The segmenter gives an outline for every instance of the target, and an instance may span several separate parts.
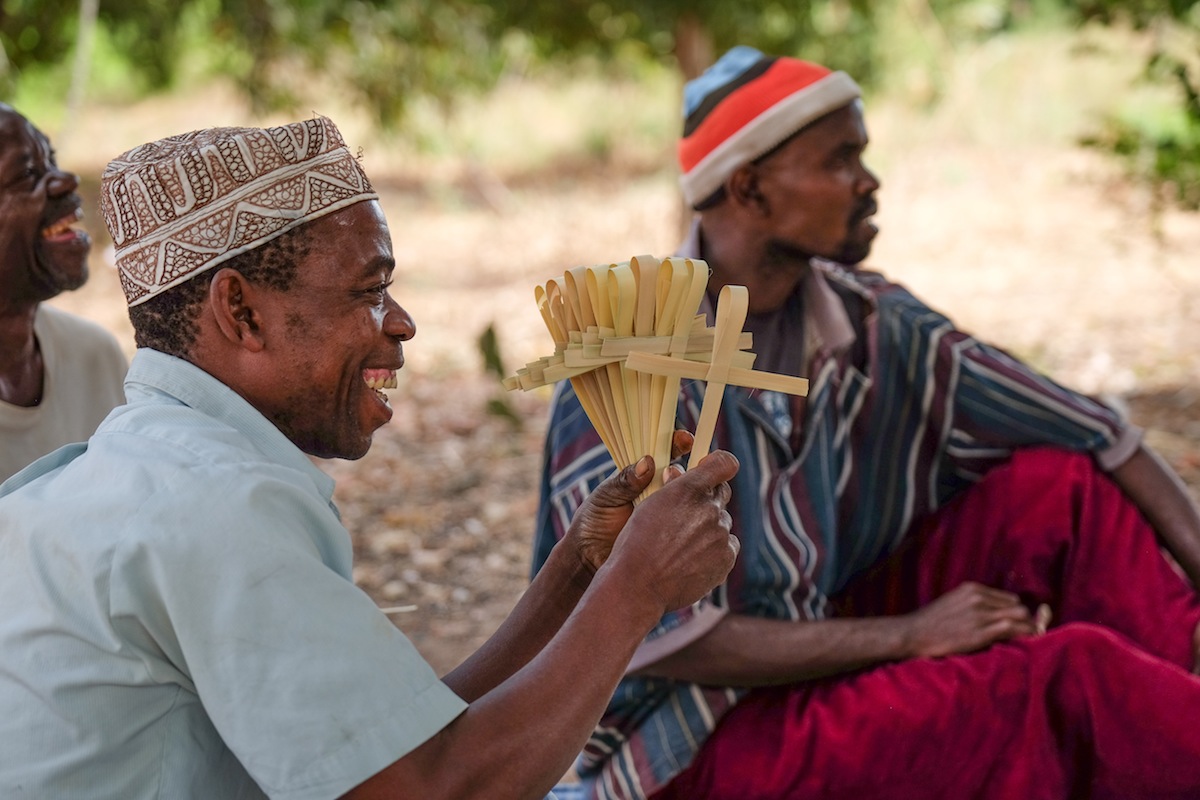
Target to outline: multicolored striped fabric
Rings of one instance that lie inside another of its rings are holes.
[[[1140,435],[1107,407],[1060,386],[1001,351],[972,338],[896,284],[875,273],[818,262],[807,280],[806,295],[833,297],[842,321],[853,329],[853,341],[832,348],[811,320],[829,313],[804,304],[811,324],[795,327],[808,341],[794,343],[808,352],[809,396],[804,400],[728,387],[715,440],[741,460],[730,508],[743,549],[731,577],[702,605],[664,618],[642,648],[682,634],[715,607],[733,613],[788,620],[814,620],[832,614],[829,601],[848,581],[895,548],[919,518],[940,507],[1021,446],[1044,444],[1093,453],[1107,469],[1121,463],[1136,447]],[[626,677],[576,765],[590,798],[646,798],[686,767],[724,712],[739,700],[737,691],[667,680]],[[614,468],[568,384],[556,391],[548,434],[534,562],[536,572],[583,498]],[[679,414],[680,427],[694,428],[703,388],[694,383],[683,386]]]

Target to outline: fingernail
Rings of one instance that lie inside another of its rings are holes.
[[[637,463],[635,467],[635,475],[640,478],[645,476],[651,468],[650,460],[651,462],[650,456],[643,456]]]
[[[1048,630],[1052,617],[1052,612],[1048,604],[1043,603],[1037,607],[1035,615],[1035,625],[1039,633],[1043,634]]]

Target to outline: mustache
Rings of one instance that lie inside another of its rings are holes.
[[[878,210],[878,202],[873,194],[866,197],[861,201],[855,205],[851,219],[860,220],[875,215]]]
[[[57,198],[48,203],[41,222],[43,228],[67,216],[73,215],[82,208],[82,200],[77,193],[72,194]]]

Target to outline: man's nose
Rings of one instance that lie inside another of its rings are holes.
[[[49,194],[56,197],[72,193],[78,189],[79,183],[78,176],[71,172],[65,171],[54,166],[49,173],[47,185]]]
[[[857,189],[860,194],[870,194],[879,190],[881,186],[881,182],[874,172],[864,164],[861,164],[860,175],[857,184]]]
[[[415,322],[406,310],[393,300],[389,298],[390,306],[384,320],[384,332],[390,336],[394,336],[403,341],[408,341],[414,337],[416,331]]]

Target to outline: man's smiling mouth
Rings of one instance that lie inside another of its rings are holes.
[[[72,227],[83,218],[82,208],[75,210],[42,229],[40,235],[43,240],[56,240],[75,237],[82,234]]]
[[[386,369],[363,369],[363,378],[368,388],[372,389],[382,396],[385,389],[394,389],[398,387],[397,374],[396,370]]]

